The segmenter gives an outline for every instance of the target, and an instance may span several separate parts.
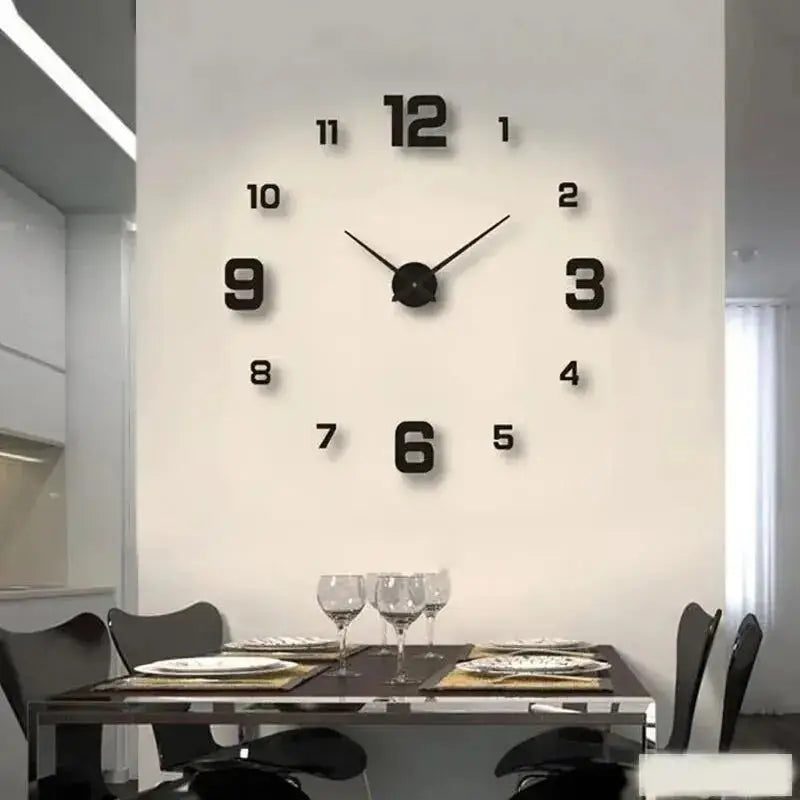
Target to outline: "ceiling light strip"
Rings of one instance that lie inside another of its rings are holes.
[[[136,136],[126,125],[18,13],[12,3],[0,6],[0,30],[24,53],[133,160],[136,161]]]

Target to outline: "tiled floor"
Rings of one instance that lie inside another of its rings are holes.
[[[124,784],[114,784],[109,786],[110,789],[119,800],[126,800],[135,797],[137,793],[137,785],[135,781]]]
[[[735,749],[746,750],[755,750],[765,752],[782,752],[792,754],[795,764],[800,764],[800,714],[789,714],[777,716],[755,715],[742,717],[739,722],[735,739]],[[796,777],[793,790],[793,797],[800,798],[800,778]]]

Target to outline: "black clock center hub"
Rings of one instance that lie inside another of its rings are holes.
[[[436,300],[437,281],[436,276],[431,268],[424,264],[417,262],[410,262],[403,265],[396,270],[392,283],[393,300],[401,303],[409,307],[419,307]]]

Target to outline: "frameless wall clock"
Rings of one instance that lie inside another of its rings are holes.
[[[448,286],[462,281],[461,267],[486,270],[488,283],[481,284],[485,304],[496,312],[516,296],[515,277],[519,269],[539,275],[525,315],[536,315],[543,306],[561,306],[570,316],[606,315],[610,306],[603,255],[576,244],[565,257],[554,257],[546,241],[547,229],[561,214],[576,230],[586,219],[582,185],[577,174],[541,179],[526,172],[526,152],[547,150],[513,107],[486,109],[484,104],[468,115],[468,99],[444,94],[403,92],[394,84],[389,92],[365,91],[357,98],[358,113],[308,115],[262,135],[265,151],[276,149],[281,180],[258,169],[236,189],[236,215],[257,215],[265,238],[258,252],[233,252],[221,265],[221,299],[231,312],[231,326],[242,316],[252,316],[252,359],[241,364],[239,381],[265,393],[280,394],[283,382],[274,379],[292,364],[291,349],[277,355],[270,348],[271,315],[265,312],[282,294],[281,283],[299,269],[320,274],[364,272],[364,290],[354,295],[351,280],[330,284],[326,297],[307,297],[303,324],[313,328],[319,309],[335,305],[349,321],[369,303],[410,331],[424,325],[431,345],[402,348],[394,339],[383,356],[398,372],[427,359],[433,366],[442,356],[435,344],[437,336],[454,335],[448,316],[458,320],[462,336],[481,327],[481,317],[457,309],[465,299]],[[437,430],[447,421],[418,413],[398,420],[385,434],[388,442],[386,463],[375,468],[389,467],[407,475],[435,473],[440,460]],[[520,370],[535,371],[537,383],[558,382],[568,391],[580,391],[588,365],[580,352],[562,350],[557,370],[546,371],[534,363],[518,365]],[[507,419],[499,408],[497,420],[481,430],[477,422],[472,436],[485,438],[492,450],[507,454],[517,446],[517,431],[548,423],[535,417]],[[315,193],[315,213],[305,214],[303,190],[293,183],[293,170],[303,175],[298,184],[314,183],[310,172],[321,157],[333,161],[339,178],[334,186],[320,186]],[[325,450],[335,445],[344,423],[350,438],[361,436],[358,419],[325,418],[304,421],[318,432],[316,447]],[[464,176],[472,174],[481,205],[493,211],[478,228],[459,213],[459,205],[473,206],[473,198],[463,194]],[[430,227],[439,207],[443,220],[435,238],[450,242],[444,251],[420,245],[410,225]],[[270,240],[279,234],[285,251],[306,252],[310,240],[321,257],[284,263],[270,255]],[[511,377],[485,362],[475,366],[476,379],[500,384]],[[362,370],[361,385],[369,383],[370,364],[343,364],[337,379],[351,382],[353,371]],[[543,239],[541,249],[514,243],[526,226],[532,226]],[[401,156],[388,162],[379,174],[366,174],[377,150]],[[506,174],[495,190],[487,182],[499,158]],[[468,151],[458,143],[470,130],[481,132]],[[516,191],[505,191],[516,161],[520,164]],[[322,204],[318,192],[324,193],[330,212],[323,225],[318,225]],[[458,178],[449,194],[440,191],[450,175]],[[337,106],[336,97],[329,97],[326,111]],[[557,291],[552,276],[557,274],[562,282]],[[381,335],[365,328],[364,338]],[[544,327],[539,336],[551,335]]]

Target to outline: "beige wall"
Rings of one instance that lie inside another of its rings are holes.
[[[360,0],[284,7],[279,15],[253,0],[197,4],[140,2],[138,228],[135,294],[137,445],[137,527],[142,611],[165,611],[204,596],[227,611],[235,634],[330,631],[314,600],[315,577],[323,571],[450,566],[454,599],[441,618],[440,637],[452,641],[554,633],[616,643],[656,694],[663,727],[669,724],[675,626],[683,604],[692,598],[714,609],[723,599],[723,284],[724,144],[722,3],[658,2],[503,3],[470,9],[454,0],[432,4],[415,0],[391,9]],[[343,236],[346,228],[397,261],[440,258],[508,212],[508,226],[443,271],[440,307],[416,315],[390,300],[388,271]],[[401,152],[389,146],[384,92],[441,92],[458,111],[450,157]],[[264,260],[274,294],[266,314],[247,318],[224,307],[223,264],[243,254]],[[406,480],[393,468],[393,427],[406,418],[433,422],[442,469],[433,480]],[[606,312],[591,318],[566,309],[564,263],[573,256],[599,256],[609,268]],[[249,210],[245,185],[256,180],[282,183],[288,206],[274,217]],[[349,140],[337,153],[318,146],[314,119],[338,116]],[[555,186],[573,179],[584,189],[585,212],[572,216],[555,207]],[[492,425],[513,422],[521,445],[509,459],[491,448]],[[267,391],[250,386],[248,364],[253,358],[271,358],[279,377]],[[719,719],[714,679],[702,703],[699,728],[709,741]],[[344,435],[338,451],[319,451],[316,422],[338,422]],[[508,114],[525,134],[516,148],[499,142],[497,115]],[[559,370],[573,357],[584,367],[584,388],[576,392],[558,380]],[[354,626],[356,638],[378,638],[379,622],[368,614]],[[492,779],[472,776],[491,797]]]

